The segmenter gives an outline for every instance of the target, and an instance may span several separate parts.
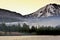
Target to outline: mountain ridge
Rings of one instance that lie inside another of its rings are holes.
[[[11,13],[15,13],[17,15],[21,15],[21,14],[13,11],[4,9],[0,8],[0,11],[3,11]],[[0,12],[0,14],[1,14],[1,13]]]
[[[7,12],[17,15],[21,17],[34,17],[32,18],[37,17],[37,18],[44,17],[52,16],[56,16],[60,15],[60,5],[56,4],[49,4],[45,6],[32,13],[27,15],[23,15],[19,13],[12,11],[0,8],[0,12],[2,11],[3,13],[4,11]],[[0,14],[1,14],[2,13],[0,13]]]
[[[34,13],[28,14],[28,15],[22,15],[20,13],[12,12],[8,10],[5,10],[5,9],[0,9],[0,22],[5,22],[6,23],[6,22],[9,22],[8,24],[10,25],[10,24],[18,24],[19,22],[20,24],[24,24],[25,23],[28,24],[29,26],[35,26],[35,25],[37,26],[38,24],[40,26],[44,25],[47,26],[48,25],[48,26],[54,25],[55,27],[56,25],[60,25],[60,5],[57,4],[49,4],[39,9],[39,10],[36,11],[36,12],[33,12]],[[11,21],[12,23],[10,23]],[[15,23],[16,22],[16,23]],[[9,24],[10,23],[10,24]]]
[[[0,8],[0,22],[12,22],[21,21],[22,15],[19,13],[8,10]]]
[[[49,4],[41,8],[35,12],[32,13],[28,15],[24,15],[27,17],[40,17],[38,18],[43,17],[54,16],[58,16],[59,15],[60,17],[60,5],[56,4]]]

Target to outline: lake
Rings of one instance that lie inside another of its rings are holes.
[[[35,35],[29,36],[31,35],[27,36],[0,36],[0,40],[60,40],[60,36],[48,36],[42,35],[44,36],[40,35],[40,36]]]

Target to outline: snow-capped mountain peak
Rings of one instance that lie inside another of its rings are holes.
[[[55,16],[59,16],[60,14],[60,5],[56,4],[50,4],[46,5],[46,6],[41,8],[35,12],[25,16],[29,17],[42,17]]]

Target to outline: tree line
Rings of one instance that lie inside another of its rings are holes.
[[[0,24],[0,31],[6,32],[4,33],[7,34],[7,32],[11,32],[9,33],[13,32],[17,32],[24,33],[29,33],[39,35],[60,35],[60,26],[53,27],[51,26],[38,26],[40,27],[35,26],[37,27],[33,26],[30,28],[30,26],[24,23],[22,27],[19,23],[18,25],[7,26],[3,23],[4,24]]]

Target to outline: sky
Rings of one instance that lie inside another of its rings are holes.
[[[46,5],[52,3],[60,4],[60,0],[0,0],[0,8],[6,9],[12,11],[14,11],[23,15],[26,15],[34,12]]]

